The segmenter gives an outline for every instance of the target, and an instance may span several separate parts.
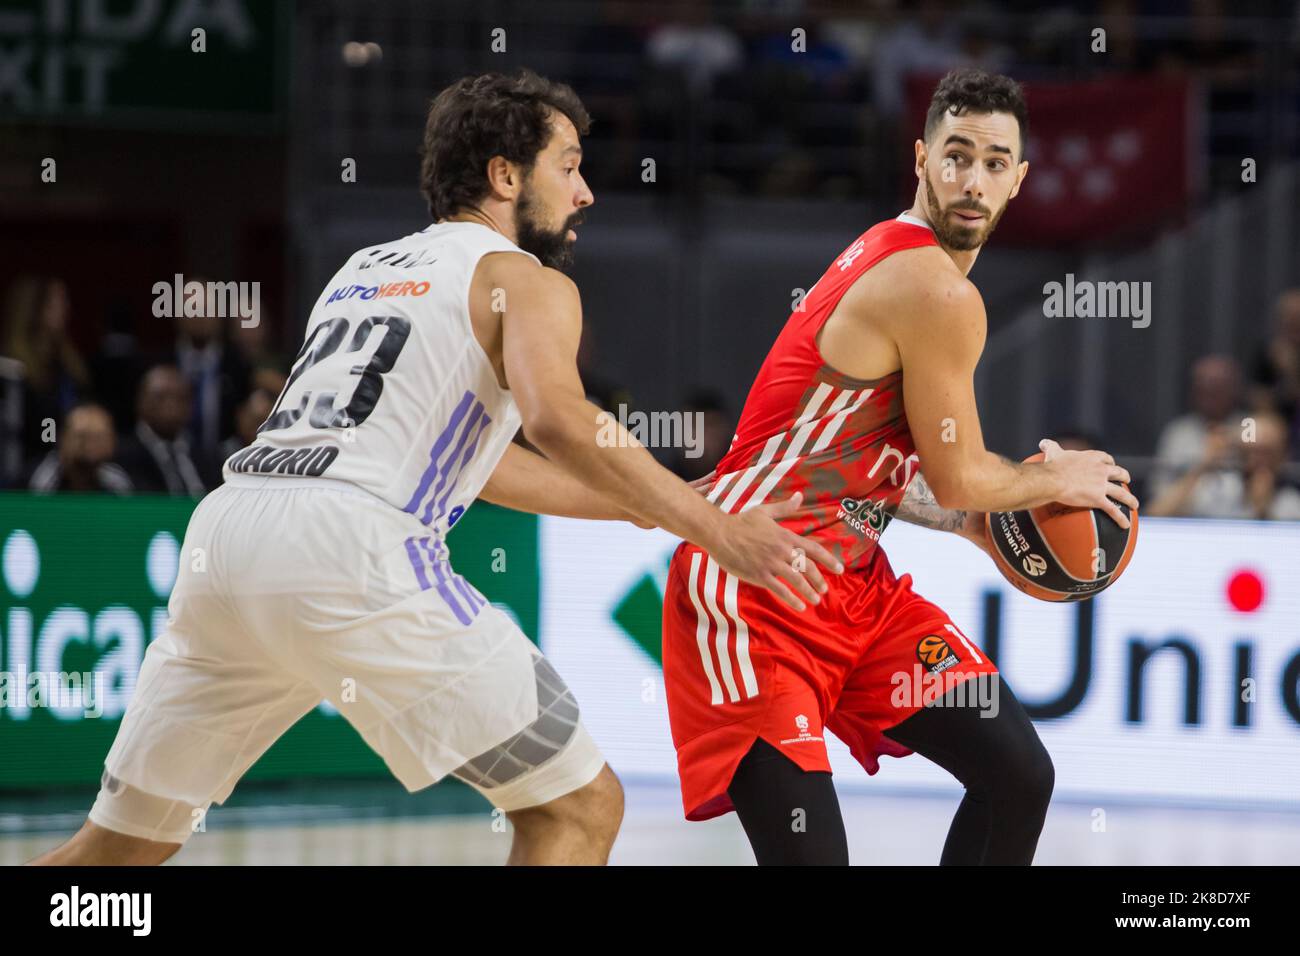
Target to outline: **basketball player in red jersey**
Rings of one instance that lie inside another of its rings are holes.
[[[726,573],[706,551],[684,542],[673,556],[665,599],[663,653],[669,711],[687,819],[704,820],[736,809],[760,863],[848,863],[847,842],[830,774],[823,732],[833,731],[871,775],[881,755],[921,754],[953,773],[966,787],[940,859],[943,864],[1030,864],[1053,788],[1054,767],[1022,707],[984,652],[941,609],[912,591],[910,575],[896,576],[878,540],[892,517],[959,533],[984,549],[984,512],[1025,509],[1052,502],[1103,509],[1126,529],[1129,522],[1117,503],[1136,509],[1127,472],[1101,451],[1070,452],[1044,440],[1045,462],[1013,463],[984,449],[972,378],[987,333],[984,303],[966,274],[1029,170],[1022,158],[1027,113],[1020,87],[1010,78],[965,70],[948,75],[937,87],[915,152],[916,196],[912,209],[869,230],[845,248],[790,317],[752,385],[732,446],[701,491],[724,511],[734,514],[801,491],[802,506],[782,522],[793,531],[821,542],[847,566],[809,608],[799,611]],[[920,696],[908,684],[919,675],[926,685]]]

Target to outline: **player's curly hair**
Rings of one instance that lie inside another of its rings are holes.
[[[552,111],[566,115],[583,136],[590,128],[590,116],[575,92],[566,84],[551,81],[525,68],[514,74],[490,73],[462,78],[438,94],[429,107],[421,152],[421,191],[436,222],[480,201],[488,192],[487,161],[498,155],[529,170],[550,138]]]
[[[1028,112],[1022,86],[1010,77],[974,69],[962,69],[949,72],[936,87],[927,113],[924,130],[924,141],[929,143],[944,114],[959,115],[970,112],[977,113],[1007,112],[1013,115],[1018,123],[1021,141],[1020,152],[1023,157],[1028,130]]]

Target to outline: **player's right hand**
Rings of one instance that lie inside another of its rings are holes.
[[[767,588],[797,611],[804,611],[807,602],[818,604],[828,587],[817,564],[836,574],[843,573],[843,565],[824,547],[813,539],[800,537],[779,524],[778,520],[794,513],[800,505],[802,494],[797,492],[785,501],[762,505],[729,517],[721,545],[710,549],[710,553],[722,568],[744,581]]]
[[[1138,509],[1138,500],[1122,483],[1131,483],[1130,473],[1116,464],[1112,456],[1100,450],[1068,451],[1051,439],[1044,439],[1038,445],[1044,453],[1044,463],[1055,464],[1063,482],[1063,489],[1057,499],[1060,503],[1073,507],[1097,508],[1109,515],[1122,529],[1129,530],[1130,522],[1116,502],[1125,503],[1133,512]]]

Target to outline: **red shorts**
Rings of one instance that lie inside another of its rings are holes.
[[[687,820],[705,820],[734,810],[727,791],[739,762],[759,736],[807,771],[830,771],[823,731],[829,728],[871,775],[879,770],[879,755],[906,756],[913,752],[881,734],[953,687],[975,675],[996,673],[996,667],[940,608],[912,592],[910,574],[897,579],[880,549],[865,570],[826,575],[829,590],[820,603],[797,613],[766,589],[740,582],[694,545],[684,542],[673,555],[665,595],[663,619],[663,661],[667,701]]]

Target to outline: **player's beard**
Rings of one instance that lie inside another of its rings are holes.
[[[520,195],[516,208],[516,220],[517,244],[521,249],[534,255],[545,266],[565,271],[574,263],[574,243],[567,238],[568,231],[584,221],[580,211],[569,216],[558,230],[550,230],[541,222],[539,215],[543,210],[532,191],[526,188]]]
[[[1007,207],[1007,202],[994,214],[974,200],[961,200],[952,204],[945,209],[941,209],[927,169],[925,180],[927,205],[932,225],[937,238],[943,247],[956,251],[970,251],[978,248],[987,242]],[[981,229],[958,225],[952,222],[947,214],[954,210],[966,210],[979,213],[985,217],[985,224]]]

